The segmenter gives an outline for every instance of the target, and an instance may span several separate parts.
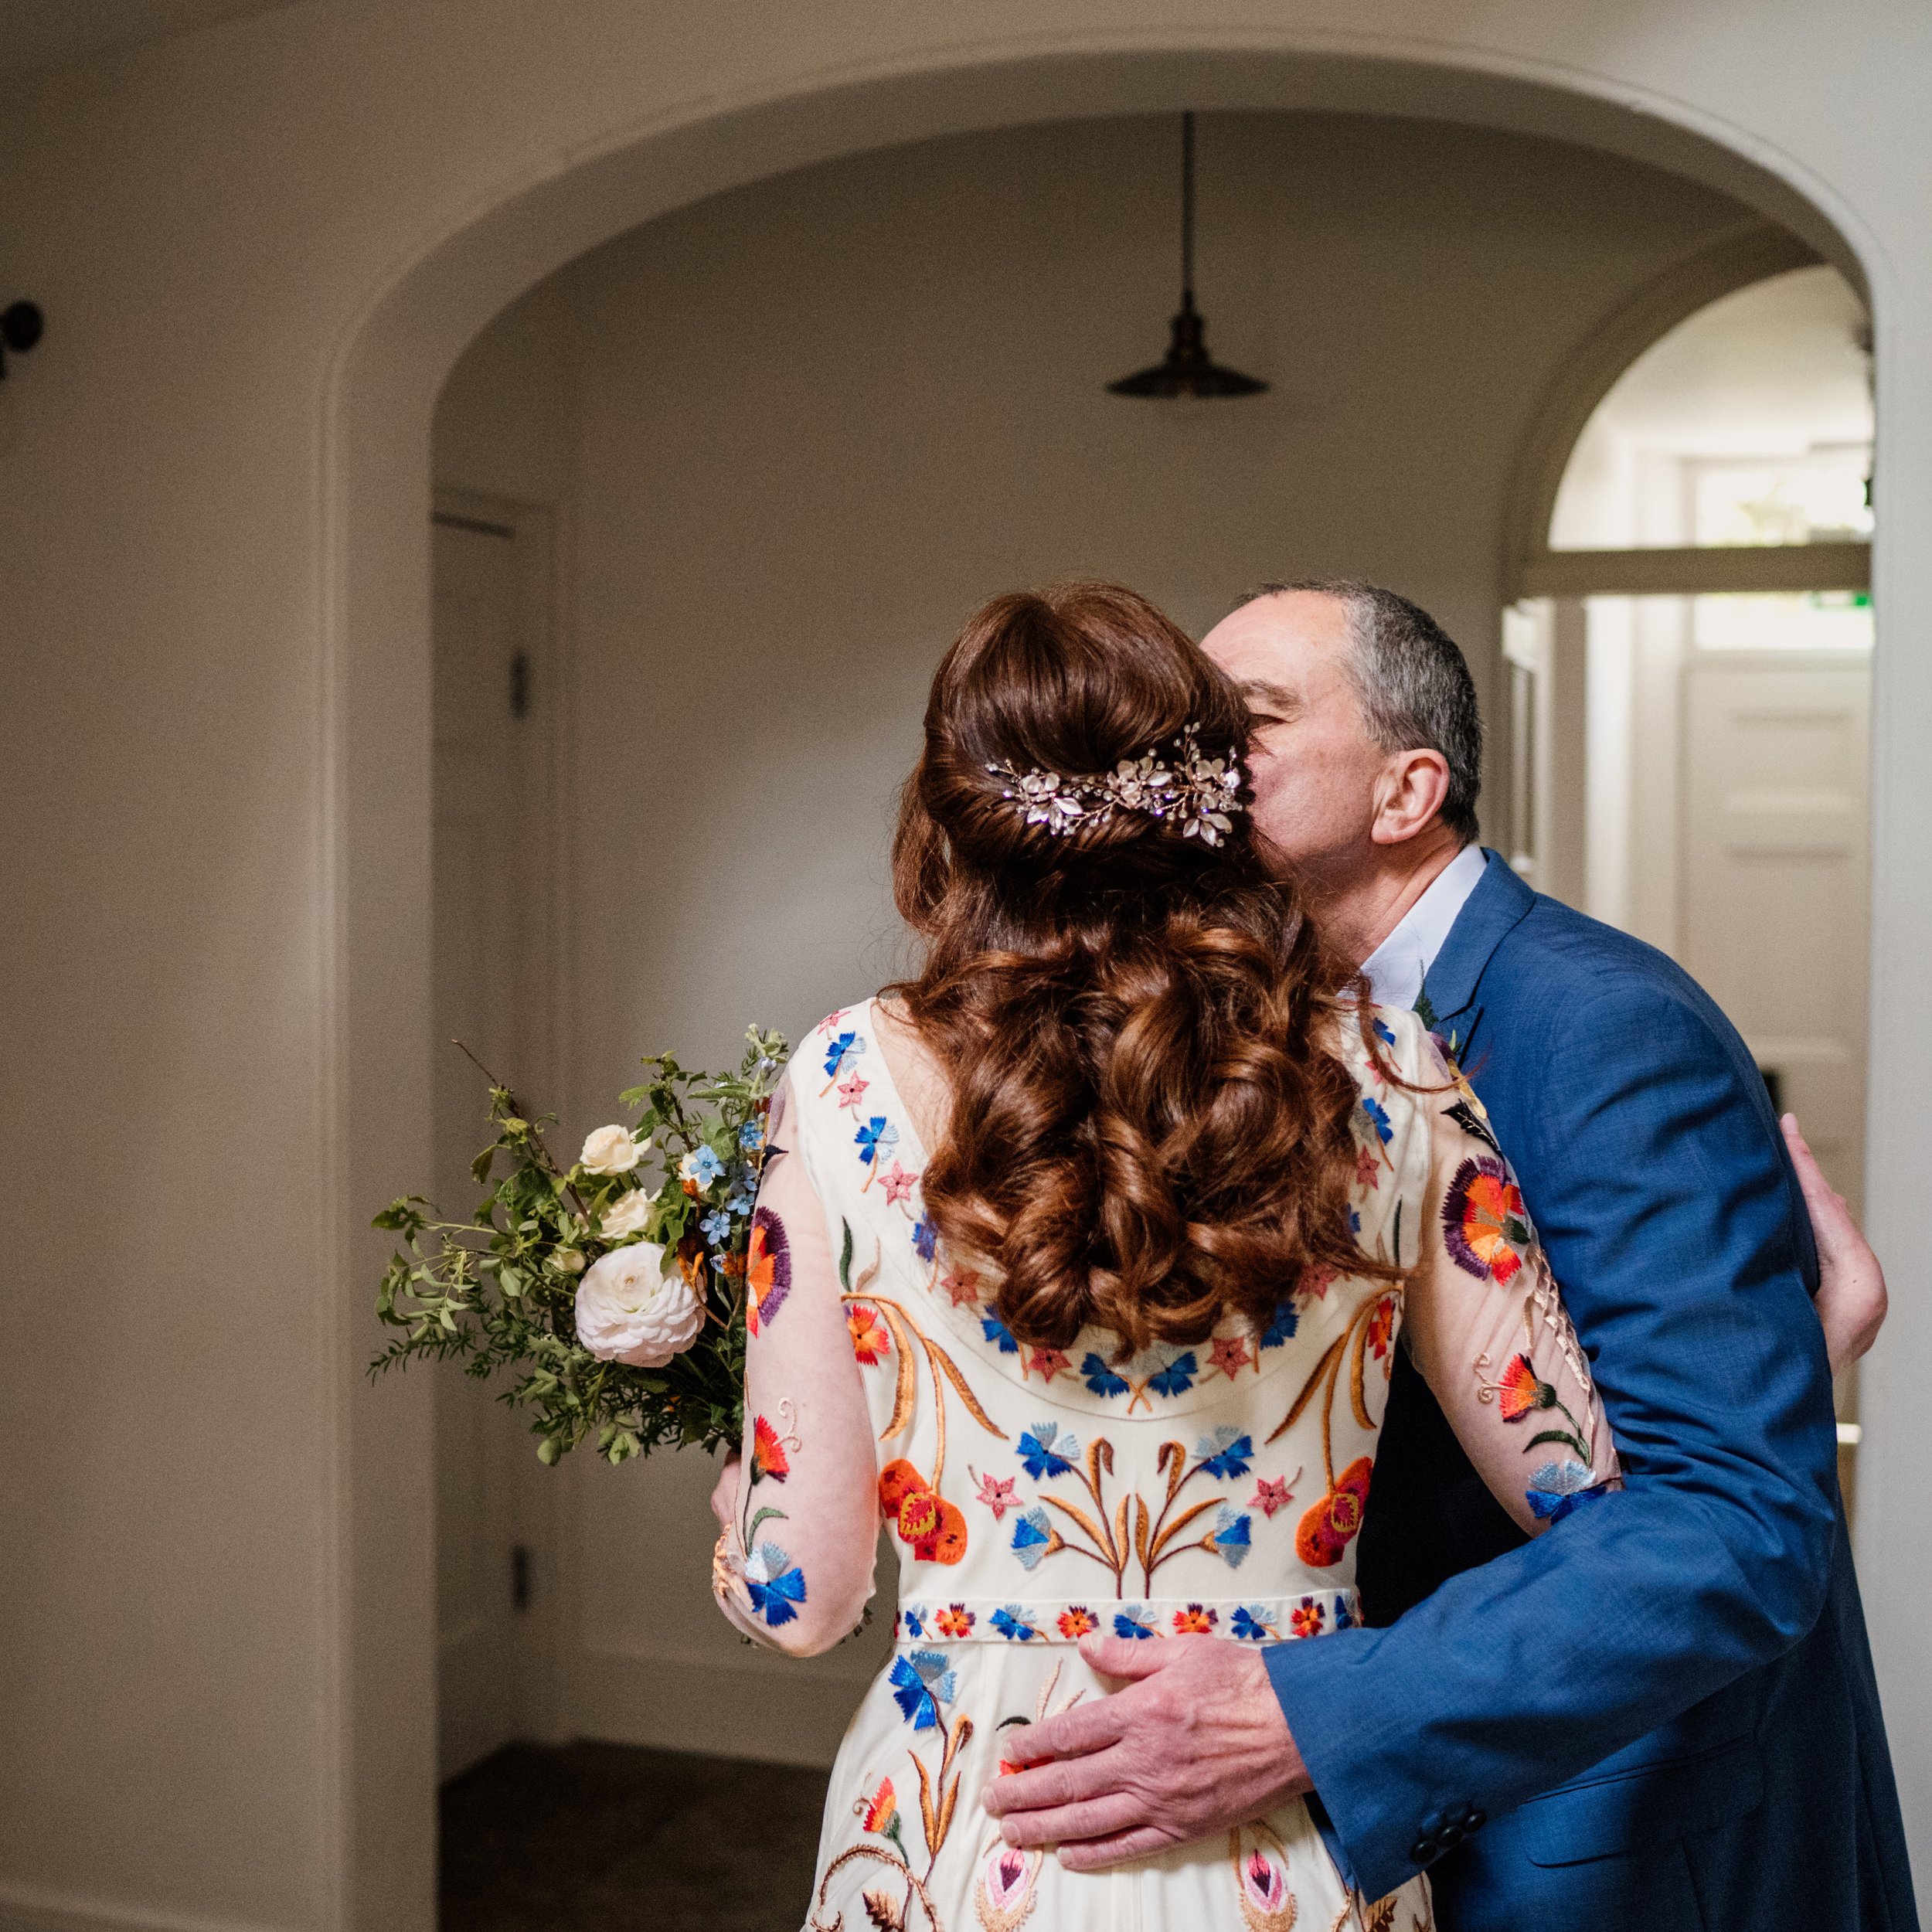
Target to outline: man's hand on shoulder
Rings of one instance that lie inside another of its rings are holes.
[[[1888,1295],[1882,1267],[1853,1219],[1847,1203],[1827,1182],[1792,1114],[1785,1114],[1781,1124],[1809,1213],[1820,1264],[1820,1284],[1815,1304],[1825,1332],[1830,1366],[1834,1376],[1866,1354],[1876,1339],[1887,1313]]]
[[[1090,1635],[1080,1641],[1082,1657],[1103,1675],[1130,1680],[1122,1689],[1032,1725],[1014,1726],[1001,1735],[1002,1763],[1022,1767],[995,1777],[984,1794],[985,1809],[999,1819],[1007,1842],[1025,1847],[1058,1845],[1067,1869],[1087,1871],[1209,1836],[1253,1818],[1312,1787],[1257,1648],[1206,1637],[1139,1641]]]

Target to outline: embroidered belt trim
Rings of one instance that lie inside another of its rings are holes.
[[[1241,1641],[1270,1642],[1318,1635],[1361,1622],[1358,1593],[1352,1589],[1242,1598],[1018,1601],[991,1597],[903,1604],[895,1620],[896,1643],[943,1644],[967,1641],[1070,1643],[1090,1632],[1134,1639],[1203,1634]]]

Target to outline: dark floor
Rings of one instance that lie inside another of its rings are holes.
[[[580,1743],[556,1748],[513,1743],[451,1781],[441,1791],[440,1932],[798,1932],[806,1917],[826,1782],[824,1772],[602,1743]]]

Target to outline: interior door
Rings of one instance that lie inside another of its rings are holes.
[[[519,520],[444,512],[433,529],[434,798],[433,860],[436,1199],[453,1218],[467,1217],[478,1196],[468,1163],[488,1137],[487,1084],[475,1066],[450,1042],[460,1039],[498,1077],[527,1091],[539,1053],[530,1016],[540,1010],[526,830],[532,817],[526,734],[535,657],[529,584],[543,563],[529,553],[542,537]],[[532,1444],[522,1420],[496,1400],[495,1389],[443,1368],[435,1372],[440,1775],[449,1777],[532,1726],[526,1636],[536,1583]]]
[[[1869,659],[1843,654],[1696,652],[1685,670],[1681,958],[1740,1028],[1782,1107],[1798,1113],[1826,1175],[1855,1205],[1861,1197],[1869,881]]]

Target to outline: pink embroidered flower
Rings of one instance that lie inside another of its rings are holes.
[[[817,1031],[828,1035],[835,1032],[852,1009],[841,1009],[832,1012],[821,1022]]]
[[[953,1270],[942,1277],[940,1285],[955,1307],[976,1304],[979,1299],[980,1277],[971,1270]]]
[[[1257,1478],[1257,1490],[1250,1501],[1249,1507],[1259,1509],[1269,1519],[1293,1500],[1287,1479]]]
[[[1280,1912],[1287,1896],[1287,1878],[1284,1869],[1265,1852],[1258,1849],[1251,1853],[1241,1868],[1243,1887],[1248,1901],[1261,1913],[1273,1913]]]
[[[1339,1277],[1339,1270],[1331,1264],[1311,1264],[1303,1267],[1294,1290],[1296,1295],[1318,1299],[1325,1298],[1329,1288]]]
[[[1230,1379],[1253,1359],[1247,1338],[1239,1334],[1216,1337],[1209,1350],[1210,1363]]]
[[[1017,1478],[998,1479],[991,1476],[981,1475],[976,1477],[980,1487],[975,1499],[991,1509],[997,1521],[1001,1519],[1006,1509],[1018,1507],[1015,1491]]]
[[[1305,1638],[1319,1634],[1325,1621],[1325,1611],[1322,1605],[1311,1597],[1304,1598],[1291,1612],[1290,1621],[1292,1634],[1297,1638]]]
[[[1379,1189],[1379,1163],[1376,1155],[1366,1148],[1359,1149],[1355,1169],[1355,1179],[1358,1185],[1370,1189]]]
[[[1026,1359],[1026,1370],[1027,1373],[1039,1373],[1049,1383],[1056,1374],[1070,1368],[1070,1359],[1066,1352],[1056,1348],[1036,1348],[1030,1351]]]
[[[1057,1627],[1064,1637],[1074,1641],[1097,1628],[1097,1621],[1086,1607],[1072,1604],[1058,1617]]]
[[[855,1070],[838,1084],[837,1090],[840,1097],[839,1104],[842,1108],[856,1108],[870,1083]]]
[[[888,1204],[898,1204],[906,1201],[919,1181],[917,1173],[906,1168],[896,1162],[879,1176]]]
[[[936,1627],[943,1636],[962,1639],[970,1635],[976,1620],[975,1614],[965,1609],[962,1604],[954,1604],[938,1611],[934,1620]]]

